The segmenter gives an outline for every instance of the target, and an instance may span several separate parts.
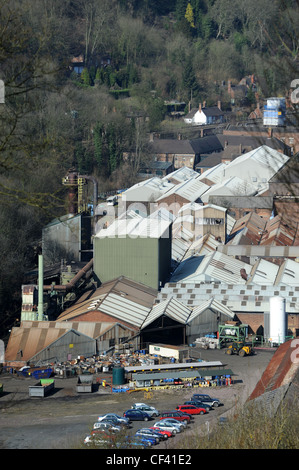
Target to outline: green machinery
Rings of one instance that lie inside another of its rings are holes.
[[[246,338],[248,333],[248,325],[246,324],[233,325],[231,324],[221,324],[223,325],[219,325],[218,329],[219,339],[219,348],[225,347],[226,343],[237,342],[241,342],[245,343]]]

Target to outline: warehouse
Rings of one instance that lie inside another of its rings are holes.
[[[171,268],[171,221],[151,218],[131,219],[117,220],[106,229],[100,230],[94,238],[94,272],[98,279],[102,283],[123,275],[134,281],[139,282],[154,289],[158,289],[168,279]]]
[[[80,332],[69,327],[62,326],[57,328],[53,327],[46,328],[47,324],[56,322],[39,322],[32,322],[43,326],[42,327],[22,326],[17,328],[13,328],[8,343],[5,355],[6,362],[23,364],[29,362],[33,363],[44,362],[49,363],[60,362],[70,360],[78,357],[78,355],[83,355],[87,357],[92,356],[96,353],[96,340]]]

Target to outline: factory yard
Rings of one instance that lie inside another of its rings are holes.
[[[36,382],[34,378],[15,377],[8,374],[1,374],[0,380],[3,385],[4,393],[0,398],[0,449],[67,449],[84,448],[83,439],[89,434],[98,415],[113,412],[121,415],[136,402],[145,402],[161,411],[170,410],[190,399],[193,393],[206,393],[221,400],[225,405],[215,409],[203,416],[195,416],[193,422],[184,433],[160,444],[155,448],[190,448],[191,436],[203,433],[217,422],[220,416],[227,415],[237,406],[241,406],[251,393],[271,359],[276,349],[269,350],[257,349],[254,355],[246,357],[235,356],[226,356],[223,350],[207,350],[202,353],[202,358],[206,361],[220,361],[235,373],[234,384],[229,386],[202,388],[188,388],[177,390],[154,391],[152,398],[145,400],[143,391],[131,393],[113,393],[101,386],[92,393],[80,394],[76,392],[76,386],[77,378],[55,378],[55,391],[44,398],[29,397],[28,387]],[[138,421],[132,422],[128,434],[133,435],[139,428],[151,426],[156,420],[151,420],[146,423]],[[184,442],[187,435],[189,444]]]

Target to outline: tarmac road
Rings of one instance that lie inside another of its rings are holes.
[[[171,409],[189,399],[198,389],[189,389],[161,391],[155,391],[152,399],[146,401],[142,392],[112,394],[101,386],[97,392],[78,394],[75,389],[77,378],[69,378],[65,379],[55,378],[55,390],[53,394],[43,398],[30,398],[28,394],[28,386],[36,383],[35,379],[14,377],[8,374],[1,374],[0,380],[4,387],[4,394],[0,399],[0,449],[74,449],[83,447],[83,440],[90,431],[99,414],[103,414],[107,412],[115,412],[121,415],[135,402],[146,402],[162,411]],[[195,416],[193,422],[184,433],[156,446],[155,448],[175,448],[186,434],[204,432],[210,426],[205,423],[215,423],[219,416],[229,412],[235,406],[243,403],[253,390],[255,386],[272,357],[275,350],[257,350],[255,355],[250,357],[228,356],[221,350],[208,350],[202,352],[202,359],[209,361],[215,361],[219,360],[235,373],[235,383],[229,387],[216,387],[201,390],[210,395],[221,399],[224,403],[223,407],[216,408],[207,415]],[[128,434],[132,434],[142,427],[148,427],[156,421],[133,422]]]

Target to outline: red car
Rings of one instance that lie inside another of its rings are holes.
[[[160,433],[164,434],[168,437],[172,437],[173,436],[172,432],[169,431],[158,427],[156,426],[157,427],[151,426],[153,427],[148,428],[154,430],[154,431],[158,430]]]
[[[170,418],[177,419],[175,420],[181,421],[186,424],[189,423],[190,423],[191,417],[191,415],[187,414],[184,413],[179,410],[172,410],[174,411],[161,412],[160,415],[160,420]]]
[[[176,408],[176,409],[184,413],[193,414],[198,414],[202,415],[206,413],[207,413],[206,409],[199,406],[193,405],[181,405],[177,407]]]

